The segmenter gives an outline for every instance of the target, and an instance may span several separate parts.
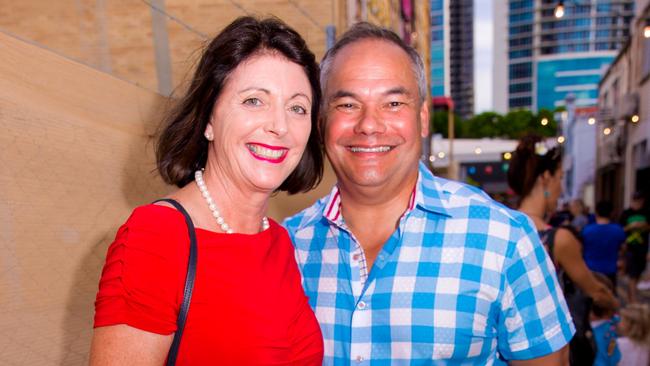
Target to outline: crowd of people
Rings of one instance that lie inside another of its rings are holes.
[[[625,224],[619,231],[609,225],[610,206],[599,204],[596,219],[572,218],[582,231],[547,223],[561,193],[561,152],[534,135],[523,139],[514,154],[508,181],[521,198],[518,209],[506,208],[475,187],[435,176],[420,159],[422,138],[429,134],[426,72],[419,54],[391,30],[360,22],[343,34],[318,64],[300,35],[280,20],[239,17],[206,46],[189,88],[163,123],[156,150],[158,172],[165,181],[180,188],[161,200],[136,208],[109,247],[96,301],[90,365],[419,365],[577,365],[621,363],[647,365],[650,311],[631,294],[623,308],[615,290],[616,274],[602,247],[611,245],[609,237],[622,240],[630,263],[643,253],[643,260],[625,268],[638,281],[645,264],[648,219],[641,206],[634,206],[622,216]],[[294,194],[309,190],[321,181],[325,152],[338,180],[331,193],[280,224],[266,217],[269,199],[277,190]],[[592,243],[581,238],[596,237]]]
[[[614,220],[612,203],[608,201],[599,201],[593,214],[580,198],[566,203],[558,210],[556,206],[561,193],[562,163],[560,146],[548,146],[540,136],[526,136],[519,143],[512,160],[508,174],[509,185],[520,198],[518,209],[531,218],[556,270],[576,328],[576,333],[570,342],[569,353],[570,363],[576,365],[648,365],[650,361],[650,321],[647,304],[639,297],[638,285],[648,259],[648,236],[650,217],[643,194],[637,191],[632,198],[630,207],[622,212],[619,220]],[[619,291],[619,274],[626,278],[626,291]]]

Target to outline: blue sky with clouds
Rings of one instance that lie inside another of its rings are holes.
[[[493,58],[492,54],[493,46],[493,20],[492,16],[493,12],[492,4],[493,0],[474,0],[474,82],[475,110],[476,114],[486,111],[492,110],[492,68]]]

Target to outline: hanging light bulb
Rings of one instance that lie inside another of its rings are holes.
[[[565,13],[565,10],[563,1],[559,1],[554,10],[554,14],[555,18],[559,18],[558,19],[563,17]]]
[[[646,19],[644,28],[643,32],[644,38],[648,39],[649,37],[650,39],[650,18],[649,18],[647,19]]]

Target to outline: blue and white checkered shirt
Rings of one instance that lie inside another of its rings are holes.
[[[347,227],[340,211],[340,197],[337,188],[311,207],[284,222],[293,240],[306,293],[321,325],[325,348],[324,365],[416,365],[453,364],[486,365],[500,363],[498,353],[504,359],[530,359],[554,352],[569,342],[575,330],[551,262],[528,218],[493,201],[479,189],[436,177],[421,163],[417,183],[411,198],[410,206],[401,218],[397,229],[383,247],[368,274],[363,249]]]

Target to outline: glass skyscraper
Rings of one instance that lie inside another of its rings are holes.
[[[576,96],[576,107],[597,105],[598,84],[602,75],[627,40],[629,33],[629,25],[634,15],[634,0],[564,0],[564,16],[557,18],[554,13],[559,0],[509,0],[507,11],[508,16],[507,77],[507,109],[525,108],[535,110],[543,108],[552,109],[564,105],[564,99],[570,92]]]
[[[430,7],[431,44],[430,52],[431,52],[430,66],[431,72],[430,77],[431,95],[435,97],[448,95],[449,91],[449,85],[444,76],[449,73],[445,71],[446,67],[445,49],[446,45],[445,39],[448,39],[448,33],[445,28],[445,13],[444,0],[430,0]],[[447,37],[444,36],[447,32]]]
[[[450,97],[453,101],[456,113],[464,119],[473,116],[474,108],[473,33],[473,0],[430,0],[431,46],[431,73],[430,77],[431,95],[435,97]]]

